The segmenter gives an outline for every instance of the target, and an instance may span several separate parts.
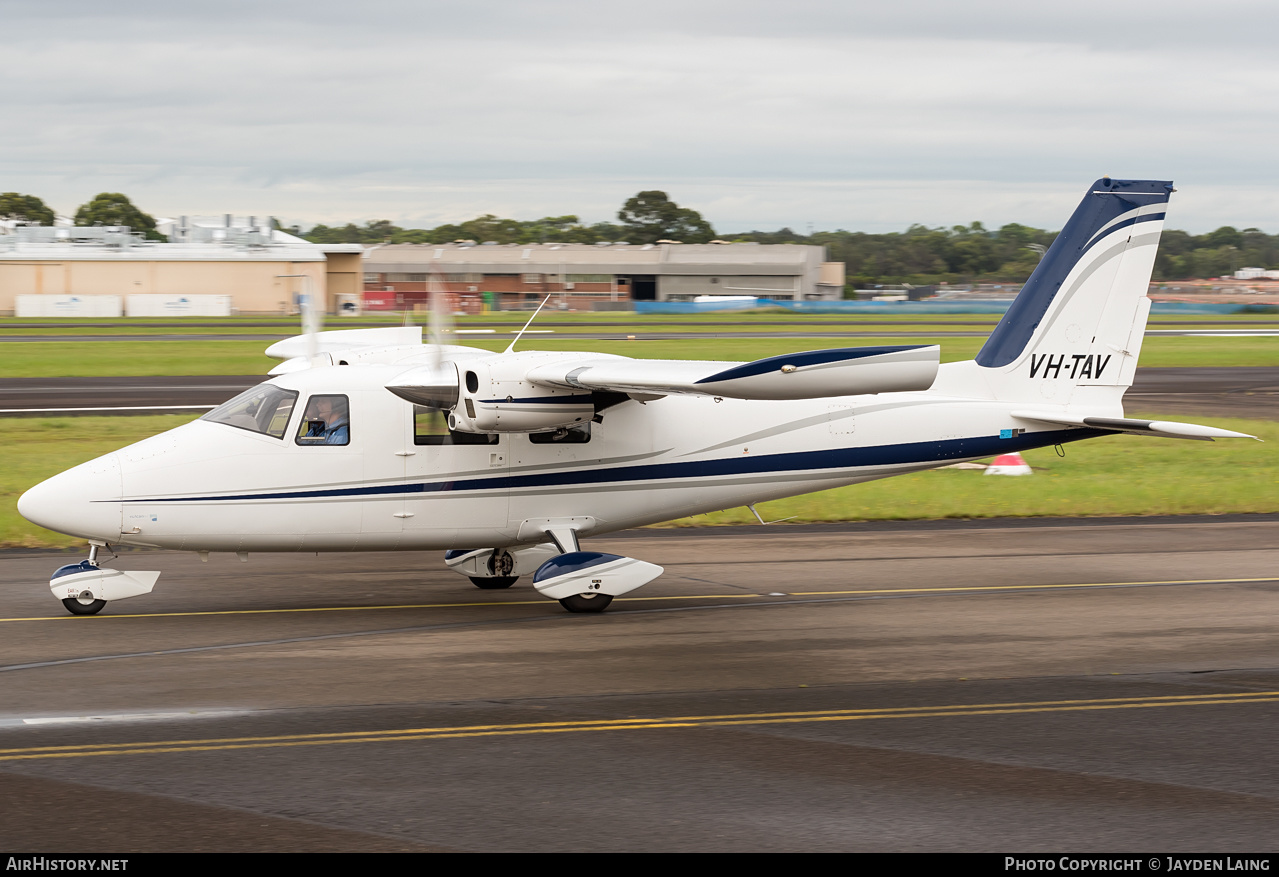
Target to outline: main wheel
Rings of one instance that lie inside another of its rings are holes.
[[[519,576],[491,577],[479,577],[469,576],[472,583],[479,588],[487,590],[504,589],[509,588],[518,581]]]
[[[602,612],[610,604],[613,599],[611,595],[600,593],[583,593],[559,599],[560,604],[569,612],[582,613],[593,613]]]
[[[92,615],[101,611],[106,606],[107,601],[101,599],[85,601],[78,597],[62,598],[62,603],[69,612],[74,615]]]

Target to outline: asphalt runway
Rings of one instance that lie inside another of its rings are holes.
[[[265,376],[186,376],[178,377],[97,377],[0,379],[0,416],[48,413],[120,414],[156,412],[152,408],[197,410],[211,408],[263,380]],[[1279,367],[1240,367],[1236,368],[1138,368],[1136,382],[1124,398],[1128,412],[1174,415],[1194,414],[1269,419],[1279,419]]]
[[[1279,763],[1273,751],[1279,713],[1279,515],[1230,517],[927,522],[635,531],[587,541],[588,546],[663,564],[666,574],[599,616],[569,615],[522,582],[509,591],[483,592],[444,569],[440,553],[214,556],[206,564],[179,552],[129,552],[117,567],[164,570],[156,590],[87,618],[68,617],[46,589],[49,571],[74,557],[49,551],[0,554],[0,846],[31,852],[443,850],[512,851],[1274,851],[1279,812]]]

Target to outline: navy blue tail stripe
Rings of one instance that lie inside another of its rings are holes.
[[[977,355],[976,362],[982,367],[997,368],[1015,361],[1023,352],[1067,277],[1078,261],[1095,242],[1093,237],[1109,223],[1124,214],[1142,207],[1167,202],[1172,188],[1171,182],[1103,179],[1096,182],[1088,191],[1017,297]],[[1131,221],[1145,221],[1163,217],[1151,214]],[[1124,227],[1126,223],[1119,223],[1114,228]]]
[[[1099,233],[1085,246],[1083,253],[1087,251],[1114,232],[1121,229],[1130,227],[1138,223],[1165,219],[1166,213],[1160,212],[1156,214],[1147,214],[1130,218],[1106,229],[1103,233]]]

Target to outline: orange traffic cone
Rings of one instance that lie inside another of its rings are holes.
[[[992,462],[985,470],[985,475],[1002,475],[1017,476],[1033,474],[1032,470],[1019,453],[1010,453],[996,456]]]

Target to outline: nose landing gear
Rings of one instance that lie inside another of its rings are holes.
[[[88,558],[78,563],[65,565],[55,571],[50,580],[50,588],[56,598],[60,599],[67,611],[74,615],[94,615],[101,611],[109,601],[123,599],[151,592],[160,572],[136,571],[125,571],[101,568],[97,562],[100,545],[91,543]]]

